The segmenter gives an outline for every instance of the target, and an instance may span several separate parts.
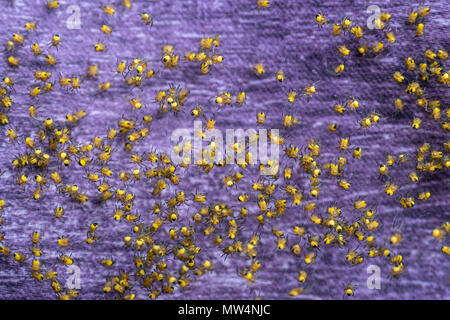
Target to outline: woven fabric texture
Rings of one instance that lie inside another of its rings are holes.
[[[244,254],[234,254],[224,259],[222,248],[214,246],[212,237],[204,236],[202,227],[197,225],[195,242],[201,249],[196,258],[198,265],[209,258],[215,267],[201,276],[190,275],[191,284],[185,291],[176,286],[173,294],[161,295],[159,299],[252,299],[258,296],[267,299],[343,299],[345,285],[354,285],[354,299],[449,299],[450,264],[448,255],[441,252],[441,246],[449,245],[448,238],[434,239],[431,232],[450,219],[448,190],[449,168],[433,173],[419,173],[419,182],[411,183],[408,174],[415,170],[417,149],[426,141],[440,151],[449,138],[440,121],[431,120],[430,113],[417,105],[416,97],[405,92],[405,85],[397,83],[392,76],[395,71],[404,71],[408,82],[414,80],[415,74],[405,72],[405,59],[411,55],[420,64],[426,49],[450,51],[448,2],[442,0],[430,2],[431,13],[424,18],[425,35],[416,37],[416,26],[405,23],[411,10],[422,4],[402,1],[315,1],[273,0],[268,8],[258,8],[256,0],[236,0],[134,1],[129,10],[119,1],[110,2],[117,9],[113,16],[103,12],[106,1],[61,1],[58,10],[46,9],[46,1],[4,0],[0,3],[0,44],[7,43],[13,33],[25,34],[25,44],[13,53],[22,61],[17,69],[8,65],[6,49],[0,53],[0,75],[15,79],[8,125],[1,127],[0,150],[0,198],[5,200],[0,231],[5,236],[1,244],[28,256],[24,264],[0,254],[0,299],[52,299],[56,297],[49,281],[38,282],[31,277],[31,235],[35,230],[41,233],[41,270],[55,269],[63,287],[70,275],[65,266],[57,261],[61,253],[71,254],[81,273],[80,299],[110,299],[119,295],[102,293],[106,278],[128,271],[137,299],[148,299],[149,292],[134,275],[136,269],[133,259],[137,253],[123,244],[123,236],[133,235],[132,223],[113,221],[116,201],[98,202],[97,186],[86,179],[87,171],[74,161],[69,168],[54,164],[44,174],[59,170],[64,183],[76,184],[90,196],[87,203],[79,204],[61,195],[50,181],[37,202],[32,199],[34,175],[26,187],[16,185],[18,174],[11,164],[13,158],[27,149],[23,143],[10,142],[6,135],[7,128],[14,128],[22,137],[35,136],[43,120],[50,117],[58,124],[64,124],[67,114],[84,109],[88,115],[69,130],[75,144],[87,143],[97,136],[103,137],[123,117],[141,120],[144,113],[153,115],[149,136],[135,145],[132,154],[155,151],[170,154],[174,144],[169,138],[176,128],[193,129],[191,109],[200,104],[204,114],[199,120],[215,119],[217,129],[279,128],[287,146],[296,145],[305,153],[310,139],[316,139],[321,145],[320,166],[343,155],[349,159],[343,175],[353,184],[348,192],[339,188],[335,179],[323,170],[316,212],[325,218],[327,207],[334,203],[341,208],[346,221],[355,222],[362,214],[353,208],[353,201],[364,199],[370,208],[376,209],[376,219],[380,225],[374,233],[378,245],[387,244],[394,254],[403,255],[404,271],[397,279],[391,275],[392,264],[384,257],[368,258],[366,242],[350,238],[345,246],[319,244],[314,263],[305,265],[304,256],[309,250],[307,241],[303,240],[301,257],[295,257],[289,249],[298,240],[292,230],[295,225],[305,225],[310,234],[323,236],[327,228],[314,225],[303,208],[288,204],[284,215],[258,228],[257,194],[250,186],[260,178],[257,165],[242,169],[235,165],[217,167],[207,174],[195,166],[178,169],[180,185],[169,185],[159,198],[151,195],[154,182],[131,182],[127,188],[135,197],[134,208],[145,226],[156,220],[151,210],[155,202],[166,200],[182,189],[190,200],[179,208],[179,222],[164,225],[165,236],[154,236],[159,242],[174,246],[166,232],[169,228],[195,224],[191,217],[202,205],[191,201],[193,193],[207,194],[207,203],[226,202],[237,215],[242,204],[236,198],[243,193],[250,194],[248,219],[239,222],[239,237],[245,244],[255,232],[259,232],[258,260],[262,264],[251,284],[239,273],[251,263]],[[214,50],[225,58],[205,75],[200,73],[200,64],[186,61],[183,53],[198,50],[200,39],[220,34],[220,46]],[[135,58],[145,59],[157,75],[132,90],[115,71],[118,61],[132,62]],[[160,115],[154,99],[158,90],[167,90],[171,84],[189,89],[190,93],[181,113]],[[395,197],[387,196],[378,169],[389,153],[397,157],[402,153],[407,154],[410,161],[390,167],[390,176],[400,189]],[[311,203],[310,178],[298,163],[284,155],[283,146],[280,150],[281,168],[294,167],[292,183],[305,194],[304,203]],[[116,173],[137,168],[123,147],[125,138],[118,137],[108,166]],[[56,89],[35,99],[28,93],[35,83],[34,73],[37,69],[50,70]],[[423,86],[430,100],[440,100],[443,120],[450,101],[447,87],[433,78]],[[369,30],[367,7],[373,4],[392,15],[386,30]],[[83,76],[93,63],[100,68],[95,79],[83,79],[78,91],[65,90],[57,82],[61,76]],[[341,22],[346,17],[362,27],[366,35],[358,41],[349,31],[335,38],[331,32],[332,24]],[[226,91],[235,94],[245,90],[246,100],[242,106],[216,106],[215,97]],[[180,64],[172,70],[165,68],[161,60],[161,47],[172,44]],[[380,40],[385,44],[381,53],[360,57],[355,54],[358,44],[365,42],[371,47]],[[429,201],[416,200],[415,207],[406,209],[399,204],[399,196],[415,196],[424,191],[432,192]],[[332,108],[338,103],[344,104],[352,96],[360,102],[359,110],[338,115]],[[381,289],[368,289],[369,265],[380,266]],[[71,4],[80,8],[80,29],[67,29]],[[369,129],[360,129],[359,121],[372,112],[380,114],[380,122]],[[244,178],[232,188],[225,188],[222,178],[239,171],[244,173]],[[98,241],[90,246],[85,241],[89,224],[98,223]],[[345,259],[348,249],[363,253],[364,263],[354,266]],[[279,251],[272,227],[285,231],[287,247]],[[288,130],[282,126],[286,114],[300,119],[298,125]],[[275,198],[287,198],[281,171]],[[180,262],[171,257],[167,261],[169,273],[178,274]],[[141,110],[132,110],[129,100],[137,96],[145,103]],[[349,136],[351,148],[345,152],[339,151],[339,139]],[[36,58],[29,47],[38,41],[45,52]],[[152,15],[153,27],[146,26],[139,15],[145,11]],[[317,90],[310,100],[303,94],[304,88],[314,83]],[[43,58],[49,52],[59,61],[55,67],[49,67]],[[318,26],[314,18],[320,12],[329,20],[326,26]],[[64,217],[57,220],[52,212],[58,204],[65,209]],[[66,249],[56,245],[59,236],[69,237],[70,244]],[[29,119],[29,105],[39,106],[37,120]],[[252,69],[256,63],[263,63],[266,72],[258,77]],[[397,113],[393,102],[398,98],[404,99],[405,110]],[[418,131],[410,128],[413,117],[420,117],[423,123]],[[300,93],[294,103],[286,102],[289,90],[296,90]],[[264,111],[267,119],[264,126],[257,126],[256,115]],[[37,29],[28,33],[23,27],[27,21],[36,21]],[[51,46],[51,36],[60,34],[61,44],[57,49]],[[397,232],[403,236],[397,245],[389,245],[390,237]],[[288,294],[295,287],[303,287],[305,292],[295,298]],[[107,269],[99,263],[105,258],[114,258],[114,265]],[[103,23],[112,26],[112,35],[106,35],[99,30]],[[355,147],[362,148],[362,159],[354,159],[351,154]],[[111,89],[99,93],[98,84],[110,81]],[[332,70],[342,62],[346,70],[338,77]],[[284,70],[285,82],[279,83],[274,77],[278,70]],[[304,285],[297,280],[300,269],[308,272]],[[99,42],[106,44],[106,52],[96,52],[93,45]],[[386,42],[386,31],[394,31],[396,43]],[[352,53],[345,57],[337,51],[343,43]],[[117,188],[124,186],[117,177],[109,181]],[[339,126],[335,133],[326,129],[332,122]],[[228,225],[223,224],[217,230],[226,236]],[[443,61],[443,73],[449,64]]]

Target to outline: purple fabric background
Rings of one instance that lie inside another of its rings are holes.
[[[321,246],[314,264],[305,267],[303,259],[294,257],[289,250],[278,251],[270,229],[275,225],[289,235],[289,248],[293,241],[292,226],[304,223],[313,234],[323,233],[323,228],[312,226],[305,211],[300,208],[289,207],[283,217],[269,222],[262,230],[259,259],[262,265],[255,282],[250,285],[236,272],[249,262],[244,256],[232,256],[224,260],[219,250],[199,232],[196,241],[201,247],[198,263],[211,258],[216,268],[202,277],[191,276],[191,287],[184,291],[177,288],[173,294],[159,297],[165,299],[251,299],[257,296],[268,299],[286,299],[290,290],[298,286],[297,271],[308,270],[307,291],[299,298],[316,299],[343,299],[345,284],[354,283],[356,299],[449,299],[450,259],[439,251],[443,243],[432,238],[431,231],[449,220],[448,171],[424,175],[418,184],[409,183],[408,174],[414,167],[414,151],[426,141],[442,151],[442,143],[448,141],[449,135],[416,104],[392,78],[393,71],[404,69],[404,59],[409,55],[421,62],[425,49],[450,49],[448,31],[450,14],[447,1],[430,1],[431,14],[425,18],[426,33],[423,38],[415,37],[415,28],[405,24],[409,12],[419,4],[401,1],[274,1],[268,9],[258,9],[255,1],[133,1],[132,9],[125,9],[119,1],[112,1],[117,13],[111,17],[102,12],[105,1],[61,1],[61,8],[50,13],[44,6],[45,1],[2,1],[0,42],[2,46],[16,32],[26,35],[26,44],[15,53],[23,61],[18,69],[7,66],[5,50],[1,53],[0,74],[16,79],[10,123],[22,136],[34,135],[39,124],[29,120],[27,109],[32,103],[39,106],[39,120],[50,116],[56,121],[64,121],[66,114],[84,108],[88,115],[71,133],[75,143],[85,142],[115,126],[122,115],[141,117],[144,111],[133,113],[127,101],[136,93],[145,103],[145,112],[155,115],[150,137],[135,146],[140,153],[155,148],[159,151],[170,152],[172,145],[169,138],[175,128],[193,128],[190,109],[200,103],[207,118],[215,117],[218,128],[255,128],[256,113],[266,111],[268,128],[282,128],[283,115],[292,114],[300,119],[300,126],[286,136],[286,144],[305,146],[311,138],[316,138],[322,146],[321,163],[337,158],[339,137],[350,136],[352,145],[362,147],[364,158],[355,161],[348,152],[348,178],[352,184],[351,193],[340,190],[329,175],[323,175],[317,211],[323,215],[329,202],[337,201],[347,220],[359,217],[351,208],[352,201],[363,197],[370,207],[376,207],[380,228],[374,233],[379,244],[388,243],[390,236],[399,228],[404,240],[391,250],[404,256],[405,272],[398,280],[390,277],[390,266],[382,258],[366,259],[361,265],[353,267],[344,260],[347,249],[359,247],[365,254],[365,246],[353,240],[345,247]],[[5,221],[0,231],[6,234],[3,242],[14,250],[27,253],[27,261],[22,265],[0,255],[0,299],[51,299],[55,297],[49,282],[38,283],[30,277],[30,238],[33,231],[40,231],[42,238],[41,246],[45,253],[40,260],[44,270],[53,266],[58,269],[62,285],[69,276],[56,260],[59,250],[56,244],[57,235],[71,236],[71,245],[63,252],[73,254],[74,264],[82,268],[80,299],[107,299],[114,296],[101,293],[106,277],[124,270],[134,273],[133,252],[122,245],[123,236],[132,233],[130,223],[113,221],[114,200],[100,205],[90,200],[86,205],[76,204],[56,193],[53,186],[46,190],[41,201],[31,201],[31,187],[24,190],[14,184],[17,174],[10,165],[12,158],[26,148],[9,142],[5,135],[0,141],[0,196],[8,203],[2,214]],[[396,44],[387,44],[379,57],[356,58],[353,54],[344,60],[337,52],[337,46],[344,42],[354,49],[353,36],[332,37],[329,25],[319,29],[313,18],[320,11],[333,23],[346,16],[363,26],[368,44],[384,39],[383,32],[366,30],[366,7],[374,3],[392,15],[390,25],[397,38]],[[183,181],[176,187],[171,186],[163,195],[164,200],[181,188],[189,195],[196,191],[207,194],[208,202],[223,201],[238,209],[237,194],[251,191],[251,185],[258,177],[256,168],[249,168],[236,188],[227,191],[222,186],[222,177],[239,169],[235,166],[226,166],[205,174],[194,167],[179,171]],[[397,156],[401,152],[410,154],[411,161],[392,170],[392,176],[404,195],[430,190],[433,194],[428,202],[416,201],[416,207],[404,210],[393,198],[384,195],[382,181],[377,178],[378,166],[389,152]],[[28,96],[34,72],[39,67],[52,70],[52,81],[59,79],[59,72],[66,76],[83,75],[93,62],[101,68],[98,79],[84,81],[78,93],[67,92],[56,85],[53,92],[34,100]],[[199,65],[184,61],[184,52],[198,49],[200,38],[220,34],[222,44],[218,49],[225,60],[206,76],[200,74]],[[114,72],[118,60],[144,58],[159,74],[132,92]],[[156,91],[167,88],[170,83],[188,88],[191,92],[184,107],[186,112],[175,117],[171,113],[156,119],[158,105],[153,102]],[[129,186],[136,195],[135,207],[146,225],[154,219],[150,208],[157,199],[151,197],[149,182]],[[69,169],[61,170],[65,182],[79,185],[93,200],[96,196],[96,187],[87,181],[84,171],[74,162]],[[219,110],[212,99],[223,91],[237,92],[240,88],[247,92],[247,100],[243,108],[225,107]],[[300,88],[317,81],[318,92],[310,102],[301,96],[293,105],[285,103],[289,88]],[[361,102],[361,113],[350,113],[337,117],[332,108],[335,103],[345,101],[352,95]],[[172,70],[165,69],[161,62],[161,46],[171,44],[180,58],[180,65]],[[118,143],[110,167],[116,172],[136,168]],[[29,46],[36,41],[60,61],[56,68],[48,68],[43,59],[32,56]],[[366,267],[371,264],[379,265],[382,271],[381,290],[368,290]],[[427,88],[427,95],[441,100],[442,110],[449,106],[448,88],[434,81]],[[81,9],[81,30],[66,29],[67,7],[77,3]],[[250,210],[249,218],[242,226],[242,239],[247,241],[256,228],[257,207],[254,202],[247,206]],[[356,121],[374,110],[382,115],[380,125],[363,132]],[[309,189],[309,178],[293,160],[282,159],[295,167],[294,182],[307,193]],[[88,224],[98,221],[100,241],[91,247],[84,242]],[[179,208],[181,219],[175,225],[192,224],[190,215],[201,206],[191,203]],[[138,15],[147,10],[154,18],[153,29],[146,28]],[[266,74],[259,79],[250,68],[258,62],[264,62]],[[397,96],[405,100],[405,113],[395,113],[393,103]],[[55,32],[61,36],[61,47],[58,51],[47,45]],[[133,279],[134,291],[139,299],[148,299],[148,293]],[[55,204],[65,207],[65,217],[59,221],[52,216]],[[415,114],[424,120],[421,129],[415,132],[409,125]],[[112,81],[112,90],[98,95],[97,85],[104,81]],[[337,77],[329,73],[340,61],[345,61],[345,72]],[[116,262],[109,270],[101,266],[100,259],[112,256]],[[26,33],[23,26],[26,21],[37,21],[37,31]],[[100,40],[105,41],[107,52],[96,53],[92,45]],[[274,74],[280,69],[284,69],[286,80],[282,85],[275,81]],[[113,34],[107,37],[99,29],[104,22],[113,27]],[[333,121],[339,125],[338,133],[329,133],[326,128]],[[169,269],[175,274],[179,268],[169,264]]]

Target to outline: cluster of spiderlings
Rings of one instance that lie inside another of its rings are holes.
[[[430,12],[430,8],[426,7],[420,7],[416,13],[413,9],[409,15],[408,19],[408,23],[414,25],[416,25],[416,32],[415,32],[418,37],[423,36],[424,36],[425,32],[425,26],[424,21],[425,23],[425,19],[424,17],[428,15]]]
[[[147,72],[148,63],[143,60],[139,59],[134,59],[133,62],[127,65],[125,62],[121,62],[117,65],[116,70],[117,73],[122,75],[125,79],[126,85],[131,86],[140,87],[143,79],[143,74],[145,79],[151,79],[155,75],[155,71],[149,68]],[[134,108],[139,109],[141,108],[141,103],[137,98],[133,98],[130,102]]]
[[[162,48],[162,61],[165,67],[170,69],[175,68],[178,64],[179,57],[174,53],[174,49],[172,45],[167,45]]]
[[[334,37],[344,38],[343,39],[344,44],[338,45],[338,51],[344,58],[349,57],[352,52],[357,56],[377,57],[379,55],[386,49],[385,44],[382,40],[378,39],[378,33],[375,34],[375,39],[365,34],[362,25],[354,25],[352,20],[346,16],[340,21],[333,23],[331,31]],[[391,29],[388,23],[392,16],[387,12],[381,12],[378,18],[373,20],[373,29],[383,31],[387,42],[391,44],[397,42],[393,31],[388,31],[384,32],[384,30],[389,30]],[[328,24],[328,19],[322,13],[316,14],[316,23],[321,27]],[[343,73],[345,69],[345,63],[343,62],[336,65],[333,69],[334,75],[339,75]],[[350,40],[344,39],[347,32],[351,33],[354,39]]]
[[[429,89],[441,86],[448,87],[449,81],[449,70],[445,71],[447,67],[448,52],[441,48],[423,50],[420,55],[405,57],[404,62],[404,70],[394,72],[393,77],[396,82],[406,85],[405,92],[413,97],[421,109],[431,114],[431,119],[437,121],[445,131],[449,130],[450,109],[448,107],[443,117],[441,109],[441,102],[444,97],[436,95],[441,91],[434,92]],[[443,149],[432,145],[433,143],[426,142],[417,148],[413,162],[415,167],[408,173],[409,183],[419,185],[420,181],[428,175],[436,173],[450,167],[449,149],[449,142],[443,143]],[[395,163],[394,157],[388,154],[387,165],[380,164],[380,173],[385,179],[385,194],[392,196],[404,187],[394,181],[393,177],[387,172]],[[431,12],[429,7],[421,7],[410,12],[407,23],[416,26],[415,35],[421,38],[425,33],[425,18]],[[414,207],[417,201],[428,201],[433,193],[428,189],[423,189],[413,194],[404,191],[398,198],[400,204],[404,209]],[[442,253],[449,255],[448,246],[446,242],[446,233],[448,233],[448,221],[440,227],[433,230],[433,236],[444,243],[441,247]],[[410,125],[414,130],[419,130],[424,122],[420,116],[414,115]],[[405,111],[405,102],[398,97],[395,101],[395,109],[401,112]],[[399,154],[398,159],[398,164],[403,164],[409,161],[407,154]],[[414,114],[421,112],[414,110]]]
[[[172,84],[167,90],[162,90],[157,93],[155,97],[155,101],[160,104],[159,111],[162,114],[169,112],[167,111],[172,111],[175,115],[181,111],[182,106],[186,103],[188,96],[190,92],[188,89],[184,89],[179,86],[175,88]]]
[[[45,280],[50,282],[52,290],[61,298],[68,299],[73,298],[78,296],[78,291],[71,289],[64,289],[63,285],[60,282],[57,277],[57,272],[53,269],[48,269],[44,274],[41,268],[41,263],[38,258],[42,256],[43,252],[40,245],[41,237],[39,232],[33,232],[31,239],[31,251],[34,257],[31,264],[31,273],[33,278],[39,282],[41,282]],[[68,266],[74,264],[72,259],[69,255],[61,254],[58,258],[61,264]],[[18,262],[22,263],[26,260],[26,256],[21,253],[14,253],[14,260]],[[67,238],[60,237],[57,242],[62,247],[68,246],[69,242]]]
[[[17,70],[31,56],[32,78],[5,76],[0,87],[1,104],[0,123],[7,128],[7,137],[14,151],[11,161],[11,175],[18,190],[39,203],[52,194],[63,196],[71,205],[84,209],[99,208],[118,229],[127,230],[119,242],[134,258],[125,266],[114,256],[95,258],[106,274],[103,291],[106,297],[131,300],[143,291],[151,299],[187,289],[198,277],[214,271],[216,261],[210,258],[213,250],[236,263],[236,273],[251,285],[256,283],[266,264],[264,253],[274,247],[277,255],[295,257],[297,269],[294,275],[298,283],[284,295],[296,296],[308,292],[316,261],[330,251],[336,252],[350,267],[360,265],[368,259],[377,259],[389,266],[392,277],[397,278],[405,272],[403,257],[398,248],[403,239],[400,230],[395,230],[388,239],[383,239],[382,220],[376,205],[360,196],[352,197],[352,170],[367,160],[360,144],[353,144],[350,136],[334,138],[333,151],[325,150],[319,138],[310,138],[303,144],[292,133],[305,120],[296,114],[295,104],[301,94],[307,102],[320,97],[319,82],[305,84],[303,88],[284,91],[283,101],[291,108],[281,118],[282,134],[263,137],[256,133],[249,137],[250,141],[266,139],[284,148],[281,160],[271,159],[256,168],[249,166],[254,155],[245,145],[235,141],[229,148],[242,158],[232,170],[225,166],[225,161],[213,162],[219,146],[211,140],[195,164],[186,156],[177,166],[167,153],[148,148],[153,124],[171,116],[182,116],[190,91],[184,87],[169,85],[169,89],[157,91],[153,102],[159,107],[157,113],[152,115],[143,97],[131,90],[144,91],[147,80],[159,77],[159,72],[149,68],[150,60],[142,57],[119,61],[110,69],[120,79],[100,79],[100,65],[91,62],[83,75],[60,73],[58,80],[53,76],[63,69],[64,57],[57,52],[66,39],[53,33],[47,52],[35,41],[26,53],[24,47],[40,25],[27,21],[24,35],[15,32],[6,44],[6,60],[12,71]],[[429,142],[419,147],[413,160],[407,153],[387,154],[386,163],[377,164],[378,177],[384,186],[383,192],[405,210],[432,198],[431,190],[404,191],[408,185],[417,186],[423,176],[450,168],[450,142],[445,143],[442,150]],[[81,107],[66,113],[65,121],[40,115],[39,99],[54,93],[77,94],[93,83],[96,97],[103,100],[114,89],[131,89],[126,101],[131,110],[99,135],[85,139],[78,128],[90,114]],[[342,61],[331,68],[335,76],[347,72],[346,59],[379,57],[387,48],[379,35],[390,45],[397,41],[389,25],[391,15],[384,11],[374,22],[375,32],[367,31],[347,17],[333,24],[330,36],[341,41],[335,53]],[[444,72],[448,54],[443,48],[435,52],[426,49],[424,62],[417,65],[412,57],[405,58],[406,72],[394,72],[394,80],[407,85],[406,93],[417,96],[418,105],[431,112],[434,120],[441,121],[440,100],[427,100],[425,88],[435,77],[440,85],[448,86],[448,71]],[[80,292],[65,287],[57,267],[43,264],[41,236],[37,231],[32,234],[30,252],[12,249],[5,242],[5,233],[0,232],[0,254],[20,264],[30,263],[30,276],[39,283],[48,284],[60,299],[77,298]],[[365,132],[376,129],[384,115],[363,106],[361,99],[348,95],[344,101],[336,102],[331,109],[339,116],[357,119],[352,126]],[[214,51],[220,46],[220,36],[201,38],[199,52],[186,52],[185,62],[201,62],[200,74],[208,74],[214,65],[223,61],[223,56]],[[10,128],[8,114],[15,109],[16,84],[19,80],[30,84],[26,94],[31,130]],[[90,47],[92,55],[104,55],[114,31],[112,17],[120,13],[112,3],[103,6],[104,22],[98,28],[106,38]],[[205,177],[215,168],[213,179],[220,184],[221,195],[213,195],[195,190],[185,183],[191,176],[191,164]],[[247,88],[237,91],[227,90],[209,98],[219,107],[247,106]],[[92,216],[83,229],[85,244],[93,252],[108,232]],[[73,238],[59,234],[56,240],[58,266],[73,266],[76,259],[69,250],[75,250]],[[204,109],[197,104],[190,112],[191,120],[205,116],[207,124],[193,134],[203,138],[217,125],[209,107]],[[165,71],[175,73],[180,62],[172,45],[164,45],[160,56]],[[409,15],[408,22],[416,25],[416,36],[424,36],[424,21],[431,9],[421,8]],[[432,236],[440,241],[442,254],[450,255],[449,246],[444,243],[450,230],[449,221],[432,230]],[[322,198],[333,187],[351,198],[351,206],[343,204],[338,193],[333,193],[333,201],[324,205]],[[267,70],[262,62],[253,65],[251,75],[256,83],[264,78]],[[60,221],[70,214],[70,208],[54,202],[53,217]],[[184,141],[172,147],[176,155],[193,150],[191,141]],[[153,26],[154,18],[145,11],[135,18],[144,22],[145,32]],[[327,134],[337,135],[342,124],[334,120],[323,128]],[[276,72],[273,80],[283,85],[285,78],[284,70],[270,66],[271,72]],[[256,126],[267,125],[268,113],[261,111],[256,114]],[[344,295],[353,296],[356,289],[351,282],[342,286]],[[320,27],[328,26],[328,19],[320,12],[314,19]],[[0,199],[0,228],[4,225],[3,214],[8,204]],[[59,8],[59,1],[48,1],[46,5],[51,12]],[[251,174],[270,168],[270,174],[256,178]],[[404,102],[399,97],[394,104],[398,111],[404,110]],[[419,130],[422,120],[416,116],[411,127]],[[258,0],[257,7],[269,9],[269,1]],[[123,0],[124,10],[131,9],[132,0]],[[113,268],[119,263],[125,270],[118,273]],[[395,170],[408,173],[407,177],[394,174]],[[449,121],[443,121],[443,128],[449,130]],[[82,177],[71,174],[72,170],[82,173]],[[119,156],[121,151],[126,154],[125,160]],[[420,79],[408,83],[407,79]],[[223,195],[230,198],[218,200]]]
[[[217,34],[212,38],[210,37],[201,39],[200,44],[200,50],[202,51],[196,52],[185,52],[185,59],[192,62],[196,61],[201,63],[201,74],[208,74],[210,71],[211,66],[212,66],[223,61],[223,57],[215,52],[215,48],[220,46],[220,38]]]
[[[435,172],[444,168],[450,168],[450,159],[449,155],[444,156],[442,152],[449,152],[449,144],[448,142],[444,144],[444,151],[438,149],[430,150],[431,146],[429,143],[425,143],[418,149],[417,154],[417,161],[416,168],[420,171],[426,173],[431,173]]]
[[[228,105],[232,106],[233,104],[233,97],[231,93],[229,92],[224,92],[220,94],[215,98],[215,102],[220,106]],[[236,106],[240,106],[245,102],[246,98],[246,93],[242,90],[238,92],[234,98],[234,101]]]
[[[448,156],[443,157],[442,151],[436,150],[430,150],[431,146],[429,143],[424,143],[417,151],[416,159],[414,159],[415,169],[414,168],[408,173],[409,182],[407,183],[416,184],[420,179],[420,175],[414,170],[416,169],[423,174],[428,173],[432,173],[436,171],[441,170],[445,167],[449,168],[450,164]],[[385,163],[380,164],[379,171],[380,176],[385,183],[384,186],[384,192],[389,196],[395,196],[400,187],[390,172],[394,167],[401,166],[411,161],[410,160],[408,154],[401,153],[396,161],[393,155],[388,155]],[[399,197],[399,204],[404,208],[409,208],[414,207],[416,199],[423,201],[430,199],[431,191],[426,190],[417,194],[417,196],[405,193]],[[398,178],[400,181],[401,177]]]
[[[403,73],[396,71],[393,76],[396,81],[400,83],[406,83],[405,79],[419,79],[419,81],[414,81],[407,83],[405,91],[409,94],[417,96],[417,105],[427,111],[431,113],[431,118],[436,121],[442,121],[442,128],[448,131],[450,130],[450,124],[448,120],[450,117],[450,110],[448,107],[445,116],[446,120],[443,120],[440,108],[441,104],[440,100],[433,100],[427,99],[425,92],[427,82],[434,80],[429,78],[435,76],[438,82],[446,86],[449,84],[449,71],[443,72],[444,67],[442,63],[448,59],[448,53],[444,50],[438,50],[437,56],[432,50],[428,49],[424,54],[425,59],[422,63],[418,63],[418,68],[415,60],[411,57],[407,57],[405,60],[406,71]],[[415,117],[412,122],[411,127],[415,129],[419,129],[421,125],[422,121],[419,117]],[[396,109],[402,111],[404,107],[403,101],[400,99],[396,99]],[[440,58],[441,62],[438,62],[436,58]]]

